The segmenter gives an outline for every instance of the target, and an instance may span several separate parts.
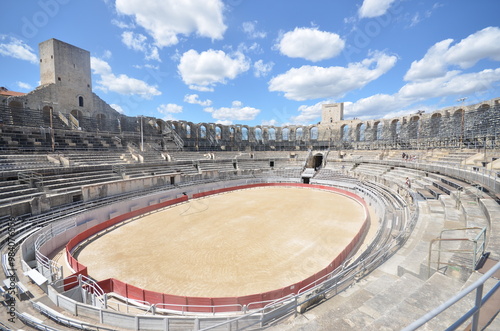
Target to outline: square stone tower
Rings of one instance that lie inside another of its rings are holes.
[[[47,85],[56,84],[58,93],[57,99],[59,104],[57,108],[64,112],[78,113],[82,114],[91,112],[93,107],[93,101],[91,75],[90,53],[87,51],[56,39],[50,39],[39,44],[40,68],[40,77],[42,86]]]
[[[333,104],[322,104],[322,115],[321,124],[328,125],[343,120],[344,108],[344,103],[337,103]]]

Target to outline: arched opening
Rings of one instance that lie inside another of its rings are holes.
[[[79,108],[80,107],[84,107],[84,100],[83,96],[79,96],[78,99]]]
[[[255,136],[255,140],[258,141],[262,141],[263,137],[262,130],[261,128],[256,128],[254,132]]]
[[[420,120],[418,116],[413,116],[410,120],[408,126],[408,138],[411,139],[417,139],[419,138],[419,134]]]
[[[431,116],[430,125],[430,133],[432,137],[440,136],[439,135],[440,131],[440,127],[442,124],[442,116],[440,113],[436,113]]]
[[[75,109],[70,112],[70,113],[74,118],[80,122],[82,120],[83,116],[82,112],[78,110]]]
[[[366,125],[367,124],[361,123],[363,124],[359,124],[356,129],[356,141],[365,141]]]
[[[289,140],[289,136],[290,130],[289,128],[283,128],[282,131],[282,139],[283,141],[287,141]]]
[[[318,140],[319,135],[319,131],[317,127],[312,127],[310,130],[310,139],[313,140]]]
[[[222,131],[220,127],[218,126],[216,126],[215,129],[215,136],[217,140],[221,140],[222,138]]]
[[[383,136],[383,123],[381,122],[376,122],[374,126],[375,138],[375,140],[382,140]]]
[[[249,140],[248,129],[247,127],[242,127],[242,131],[241,132],[242,136],[242,140],[247,141]]]
[[[206,126],[202,125],[199,128],[199,138],[204,139],[206,139],[207,135],[207,130]]]
[[[186,138],[191,138],[191,126],[188,124],[186,124],[185,130],[186,134]]]
[[[303,128],[297,128],[296,131],[296,136],[295,134],[296,140],[302,140],[303,138]]]
[[[400,138],[401,125],[400,121],[396,119],[391,122],[391,139],[396,140]]]
[[[317,154],[313,156],[313,167],[315,170],[319,170],[321,167],[323,163],[323,155],[321,154]]]
[[[341,129],[341,140],[345,142],[349,141],[349,132],[350,130],[349,125],[343,125]]]
[[[268,139],[271,141],[275,141],[276,139],[276,132],[275,128],[269,128],[268,133]]]

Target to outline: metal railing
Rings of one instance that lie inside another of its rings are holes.
[[[488,293],[483,296],[484,285],[489,280],[493,278],[494,274],[500,270],[500,262],[494,266],[479,279],[471,285],[456,295],[403,329],[402,331],[411,331],[417,329],[462,300],[465,297],[469,294],[475,291],[475,302],[472,308],[454,322],[451,326],[446,329],[446,331],[450,331],[455,330],[472,317],[471,331],[477,331],[479,327],[479,316],[481,309],[485,304],[496,292],[500,287],[500,281],[498,281]]]

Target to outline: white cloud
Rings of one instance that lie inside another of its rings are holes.
[[[105,92],[109,91],[124,95],[137,95],[145,99],[150,99],[154,96],[161,95],[161,93],[157,88],[157,86],[152,86],[141,80],[129,77],[123,74],[117,75],[113,73],[110,65],[105,61],[99,58],[91,57],[91,66],[93,73],[100,76],[96,83],[96,88]]]
[[[135,33],[131,31],[124,31],[122,34],[122,41],[128,48],[136,51],[143,52],[145,55],[146,60],[155,60],[161,62],[159,55],[158,48],[149,44],[147,41],[147,37],[143,34]]]
[[[162,114],[169,115],[167,114],[182,113],[183,109],[184,108],[180,105],[170,103],[168,104],[161,104],[158,108],[157,106],[157,111]]]
[[[219,83],[224,85],[228,79],[233,79],[249,69],[249,64],[243,53],[237,52],[231,56],[220,50],[210,50],[199,53],[192,49],[182,55],[178,66],[178,70],[184,82],[189,88],[202,91],[213,90],[213,86]]]
[[[224,5],[221,0],[196,0],[186,1],[172,0],[154,1],[132,0],[116,0],[116,9],[119,14],[129,15],[133,16],[136,24],[144,28],[152,37],[155,41],[155,44],[160,48],[177,44],[179,40],[179,35],[188,36],[194,33],[198,36],[214,39],[222,39],[226,28],[223,15]]]
[[[319,30],[315,28],[296,28],[292,31],[286,32],[281,38],[279,42],[276,46],[283,55],[294,58],[303,58],[315,62],[335,57],[345,48],[345,42],[337,34]]]
[[[130,23],[125,23],[127,22],[120,21],[116,19],[112,19],[111,22],[111,23],[119,28],[124,29],[134,29],[135,27],[135,25]]]
[[[385,14],[391,5],[395,0],[364,0],[362,5],[359,9],[358,13],[361,18],[371,18],[381,16]]]
[[[493,84],[500,81],[500,68],[495,69],[487,69],[480,72],[462,74],[458,71],[449,71],[445,76],[436,78],[429,80],[409,83],[402,87],[398,93],[401,98],[416,100],[420,100],[438,97],[453,95],[459,96],[487,90],[491,88]]]
[[[265,64],[263,60],[259,60],[255,62],[253,66],[254,68],[254,76],[257,77],[263,77],[267,76],[272,69],[274,65],[274,62],[270,62],[266,63]]]
[[[251,107],[243,106],[240,101],[233,101],[231,107],[224,107],[216,109],[212,107],[205,108],[204,111],[211,113],[212,117],[215,119],[223,121],[247,121],[254,120],[261,110]]]
[[[252,39],[257,39],[264,38],[266,37],[266,33],[262,31],[257,31],[256,28],[257,21],[252,21],[254,22],[243,22],[242,25],[243,30],[248,37]]]
[[[18,81],[17,84],[19,88],[26,90],[32,90],[33,88],[30,84]]]
[[[131,31],[124,31],[122,34],[122,42],[129,48],[133,50],[140,51],[144,52],[146,49],[146,45],[147,37],[142,34],[135,33]]]
[[[470,35],[455,45],[451,46],[453,39],[447,39],[439,42],[430,47],[424,57],[420,60],[413,62],[404,79],[410,81],[440,77],[446,74],[449,66],[458,66],[463,69],[469,68],[473,66],[482,59],[489,58],[493,60],[500,61],[500,28],[496,27],[488,27]]]
[[[22,60],[29,61],[30,63],[37,64],[38,62],[38,56],[34,52],[32,48],[21,40],[14,37],[10,37],[5,35],[0,35],[0,55],[7,56]]]
[[[269,91],[275,91],[284,92],[284,96],[289,99],[300,101],[318,98],[340,98],[350,91],[364,87],[367,84],[383,75],[393,67],[397,61],[397,57],[385,54],[380,52],[372,53],[372,57],[356,63],[351,63],[346,67],[331,67],[303,66],[299,68],[293,68],[288,71],[273,78],[269,82]]]
[[[196,104],[200,105],[204,107],[207,107],[212,105],[212,101],[208,99],[203,101],[199,100],[199,95],[197,94],[191,94],[189,95],[185,95],[184,98],[184,102],[186,102],[192,104]]]
[[[123,108],[121,106],[117,104],[110,104],[111,107],[121,114],[125,114],[125,112]]]

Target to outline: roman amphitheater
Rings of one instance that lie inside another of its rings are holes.
[[[27,94],[0,89],[0,240],[3,273],[0,330],[36,329],[41,330],[364,330],[499,330],[500,284],[500,98],[436,110],[386,119],[344,120],[342,104],[323,105],[322,121],[312,126],[289,125],[284,127],[233,125],[164,120],[143,116],[131,117],[120,114],[92,92],[89,52],[52,38],[39,45],[41,85]]]

